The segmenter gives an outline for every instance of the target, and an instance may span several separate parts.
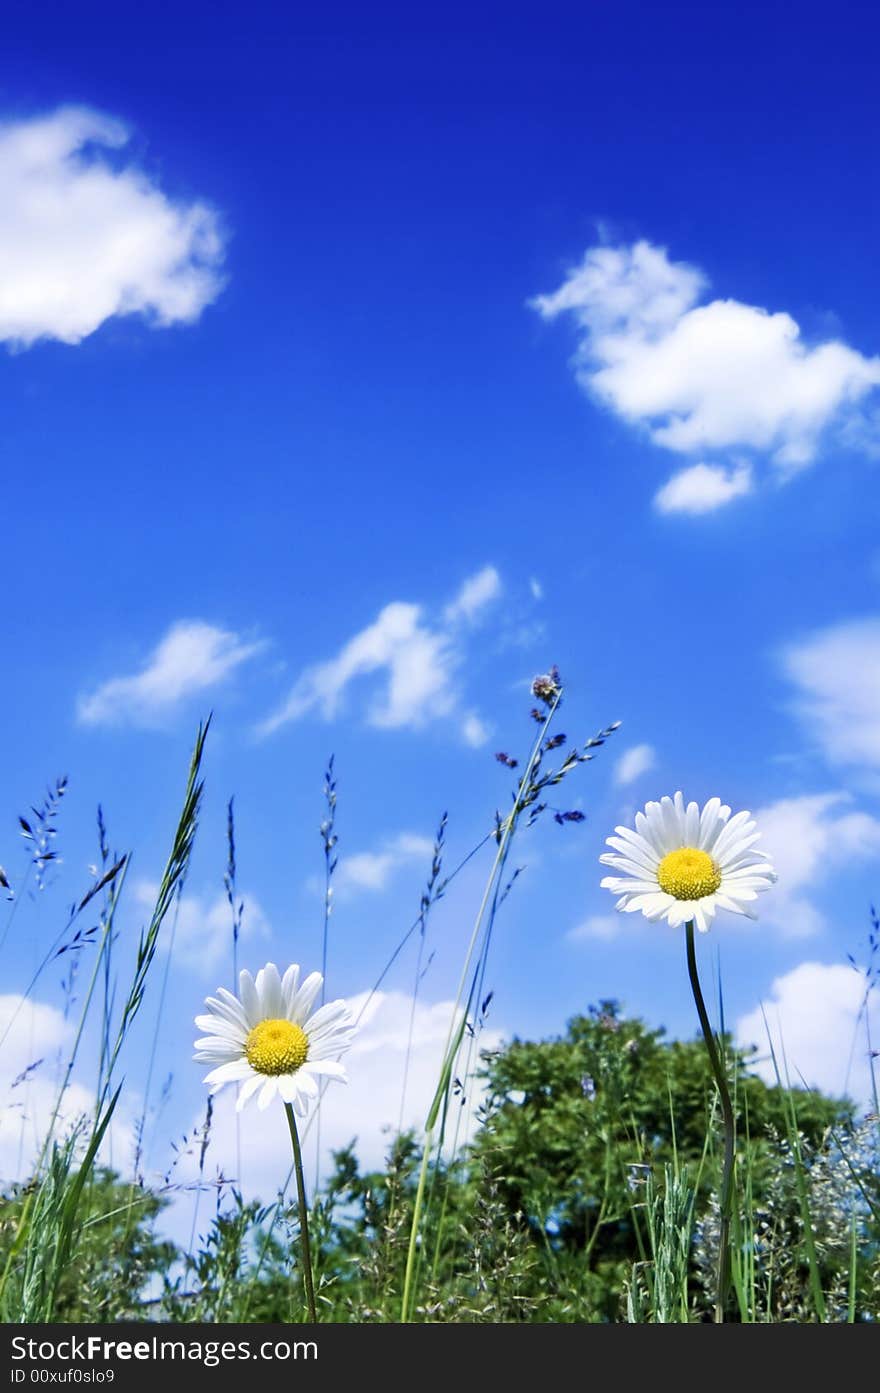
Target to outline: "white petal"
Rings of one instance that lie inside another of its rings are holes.
[[[621,880],[621,884],[626,886],[627,891],[633,894],[639,894],[652,893],[657,891],[659,887],[656,878],[644,879],[627,878]]]
[[[635,826],[637,834],[651,849],[659,858],[663,855],[662,850],[653,832],[652,824],[645,812],[636,812],[635,817]],[[655,805],[648,803],[648,809]]]
[[[616,837],[608,837],[606,842],[618,855],[648,872],[654,872],[659,863],[655,854],[649,851],[643,851],[624,839]]]
[[[731,869],[726,868],[722,871],[723,879],[730,882],[744,879],[748,880],[753,878],[764,879],[773,884],[777,878],[775,871],[765,862],[749,862],[745,864],[739,865]]]
[[[693,917],[693,907],[691,902],[686,901],[676,900],[669,910],[667,916],[669,924],[673,927],[678,927],[684,925],[687,921]]]
[[[319,1086],[315,1079],[310,1076],[306,1065],[292,1076],[295,1080],[298,1087],[309,1099],[313,1099],[317,1097],[319,1092]]]
[[[331,1027],[319,1031],[310,1040],[310,1050],[315,1058],[336,1058],[350,1048],[357,1032],[354,1028],[347,1030],[341,1030]]]
[[[642,910],[644,905],[647,900],[653,900],[653,891],[646,893],[638,893],[627,896],[627,901],[624,907],[626,912],[636,912]]]
[[[694,907],[694,921],[699,932],[704,933],[708,931],[713,915],[711,908],[705,901],[701,902],[697,902]]]
[[[312,972],[303,982],[292,1001],[288,1017],[293,1022],[301,1025],[307,1019],[313,1004],[320,992],[324,980],[319,972]]]
[[[737,896],[742,890],[747,890],[763,892],[771,888],[771,883],[760,877],[741,877],[734,879],[723,878],[720,890],[732,896]]]
[[[630,879],[611,876],[606,876],[601,879],[600,884],[600,888],[606,888],[615,893],[627,890],[630,884]]]
[[[230,991],[223,987],[219,987],[216,994],[217,998],[226,1010],[246,1029],[248,1028],[247,1016],[240,1000]],[[209,1004],[214,999],[209,997]]]
[[[288,1074],[278,1076],[278,1090],[281,1097],[284,1102],[292,1104],[296,1101],[298,1090],[298,1086],[296,1076]]]
[[[742,837],[732,843],[727,844],[726,849],[723,845],[723,834],[719,839],[712,851],[713,858],[723,871],[729,863],[741,858],[745,854],[760,840],[761,832],[756,832]],[[718,846],[722,846],[722,851],[718,850]]]
[[[257,974],[255,985],[261,1004],[261,1019],[282,1019],[284,1007],[281,980],[277,967],[274,963],[269,962]]]
[[[720,861],[736,842],[749,835],[755,824],[749,811],[742,811],[730,818],[718,835],[714,844],[714,856]]]
[[[681,794],[677,793],[675,802],[666,795],[661,801],[664,831],[668,850],[676,849],[684,844],[683,810],[680,818],[677,803],[681,798]]]
[[[672,848],[669,837],[665,819],[664,808],[662,802],[649,802],[645,808],[645,815],[651,841],[661,858]]]
[[[611,853],[603,853],[599,859],[601,864],[609,865],[639,880],[650,879],[652,883],[657,884],[656,867],[650,867],[642,865],[623,856],[618,856]]]
[[[252,1070],[248,1060],[239,1060],[226,1063],[211,1071],[203,1081],[215,1087],[219,1087],[226,1083],[239,1081],[251,1076]]]
[[[201,1051],[207,1051],[219,1053],[229,1057],[239,1057],[242,1052],[242,1045],[225,1037],[215,1036],[204,1036],[194,1041],[194,1048]]]
[[[249,1099],[262,1087],[264,1080],[264,1076],[254,1071],[251,1076],[242,1083],[239,1090],[239,1094],[236,1106],[236,1111],[241,1111]]]
[[[710,844],[714,842],[718,830],[721,805],[720,799],[714,796],[705,805],[700,816],[700,833],[698,845],[700,849],[706,850]]]
[[[749,905],[738,902],[734,911],[754,921],[758,918],[757,913]]]
[[[257,1101],[258,1109],[262,1111],[266,1109],[276,1096],[277,1092],[277,1077],[272,1076],[267,1078],[259,1094]]]
[[[240,973],[239,981],[241,1002],[249,1029],[255,1027],[261,1019],[260,999],[252,975],[244,968]]]
[[[200,1015],[195,1018],[195,1025],[207,1034],[230,1040],[243,1045],[247,1037],[247,1032],[240,1027],[216,1015]]]
[[[289,1013],[298,987],[300,968],[298,964],[292,964],[286,969],[282,981],[282,992],[285,1018],[289,1019]]]
[[[659,856],[653,845],[635,831],[618,825],[615,831],[619,839],[627,843],[631,849],[630,853],[634,859],[643,860],[648,864],[655,865],[659,863]],[[615,845],[610,837],[606,841],[610,845]]]
[[[240,1003],[235,1002],[235,1009],[217,997],[210,997],[206,999],[206,1004],[213,1018],[222,1020],[229,1026],[240,1030],[246,1033],[248,1028]]]
[[[309,1059],[302,1068],[314,1076],[324,1076],[347,1083],[348,1077],[345,1067],[336,1060],[328,1059]]]
[[[653,921],[663,917],[674,902],[674,897],[662,891],[656,891],[652,894],[644,896],[642,911],[646,918]]]
[[[775,874],[767,855],[752,847],[736,855],[725,858],[725,865],[721,868],[724,875],[729,875],[739,871],[753,869],[759,873]]]
[[[735,913],[741,913],[742,911],[736,901],[732,899],[721,890],[715,893],[715,901],[718,908]]]

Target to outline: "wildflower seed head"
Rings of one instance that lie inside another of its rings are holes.
[[[554,665],[547,673],[537,676],[533,681],[531,689],[532,695],[547,705],[551,705],[561,692],[561,688],[558,668]]]

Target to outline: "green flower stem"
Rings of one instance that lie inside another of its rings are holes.
[[[301,1148],[292,1104],[285,1103],[285,1107],[293,1150],[301,1242],[304,1283],[310,1321],[317,1324],[317,1316],[314,1292],[304,1180]]]
[[[724,1156],[722,1176],[720,1212],[720,1229],[715,1316],[716,1323],[723,1322],[725,1306],[730,1283],[730,1255],[729,1248],[733,1186],[733,1172],[735,1148],[735,1120],[727,1080],[700,986],[696,962],[693,920],[686,924],[687,963],[690,982],[711,1067],[719,1091],[724,1128]]]

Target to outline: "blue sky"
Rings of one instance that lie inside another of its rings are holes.
[[[613,826],[665,791],[757,809],[781,878],[756,927],[722,915],[703,947],[707,973],[721,962],[728,1019],[754,1039],[761,1001],[780,1017],[795,1065],[828,1089],[844,1086],[859,984],[845,958],[864,942],[880,844],[880,554],[876,534],[880,345],[871,294],[878,224],[870,11],[853,5],[791,19],[786,7],[590,6],[448,8],[430,20],[394,6],[338,6],[319,21],[296,5],[192,6],[144,27],[112,6],[10,8],[0,100],[0,367],[5,679],[0,694],[4,818],[0,859],[15,882],[24,868],[16,821],[55,774],[69,773],[57,884],[19,911],[3,963],[7,1014],[94,858],[93,811],[100,800],[116,847],[135,851],[120,952],[130,949],[166,852],[197,720],[212,709],[205,812],[172,961],[156,1077],[175,1074],[152,1159],[165,1165],[164,1137],[190,1128],[203,1102],[190,1025],[202,997],[231,972],[222,894],[226,798],[236,795],[240,887],[248,897],[244,959],[316,962],[320,952],[321,786],[327,756],[337,756],[340,881],[330,949],[331,993],[364,992],[417,908],[436,820],[448,808],[450,864],[479,840],[511,785],[494,752],[524,753],[531,677],[557,661],[568,691],[558,727],[579,741],[615,718],[624,726],[564,796],[588,815],[582,826],[535,828],[514,853],[528,869],[506,907],[490,970],[497,1035],[550,1033],[604,995],[681,1035],[694,1030],[681,944],[670,930],[615,919],[596,858]],[[412,961],[404,960],[328,1128],[334,1141],[357,1129],[370,1158],[380,1149],[376,1110],[396,1114]],[[419,1113],[486,865],[465,874],[435,919],[410,1110]],[[23,1064],[40,1030],[62,1049],[58,983],[48,974],[18,1050]],[[151,1038],[159,979],[138,1028]],[[1,1156],[18,1155],[16,1121]],[[849,1084],[865,1087],[862,1051]]]

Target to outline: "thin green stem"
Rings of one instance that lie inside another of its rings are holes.
[[[693,920],[686,924],[687,959],[689,978],[712,1071],[719,1091],[724,1129],[724,1156],[721,1187],[719,1248],[715,1321],[722,1322],[730,1281],[730,1234],[735,1146],[735,1120],[726,1077],[701,990],[696,963]]]
[[[560,689],[554,698],[542,723],[514,799],[513,809],[499,829],[497,849],[474,924],[454,1002],[437,1089],[426,1121],[423,1151],[410,1231],[401,1307],[401,1322],[406,1324],[410,1320],[413,1297],[413,1284],[419,1229],[426,1188],[427,1175],[438,1116],[451,1083],[454,1064],[465,1031],[467,1011],[460,1012],[472,962],[496,879],[505,863],[509,844],[513,836],[542,746],[543,741],[562,694]]]
[[[317,1323],[317,1316],[313,1282],[308,1222],[301,1148],[293,1109],[290,1103],[285,1103],[285,1107],[293,1150],[300,1229],[304,1283],[310,1322]]]

